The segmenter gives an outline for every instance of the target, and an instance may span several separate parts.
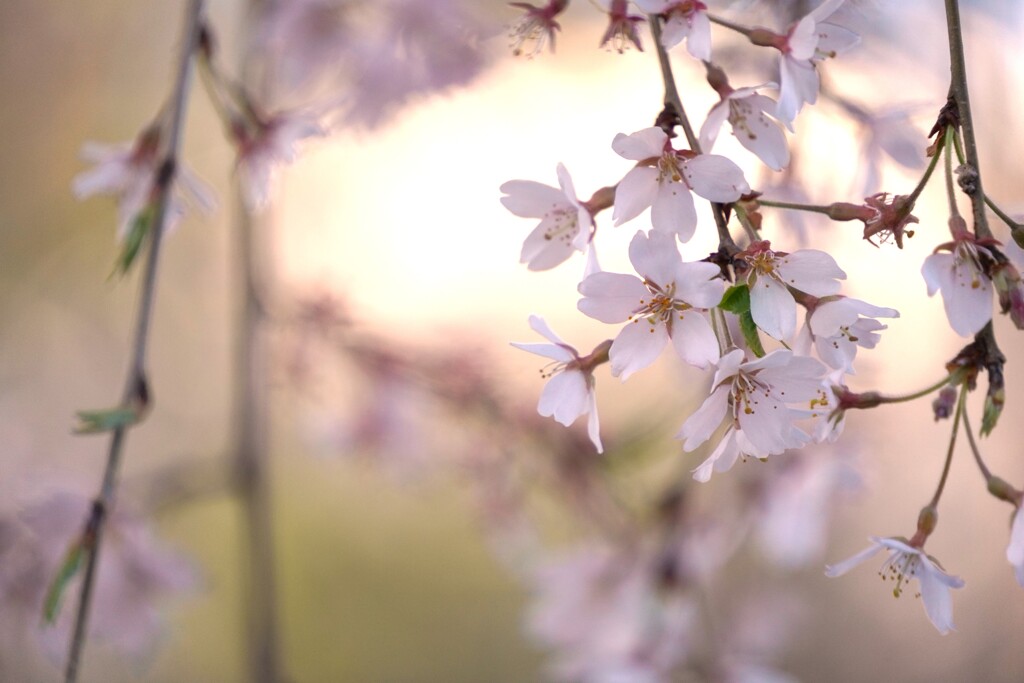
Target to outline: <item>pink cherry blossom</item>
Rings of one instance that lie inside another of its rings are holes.
[[[922,267],[922,274],[926,282],[929,296],[941,291],[945,311],[949,322],[954,331],[961,336],[970,337],[980,331],[992,318],[993,286],[981,262],[981,257],[991,258],[989,251],[983,246],[979,245],[969,233],[964,232],[957,235],[953,242],[939,247],[949,249],[949,253],[934,253],[926,258]]]
[[[117,237],[119,241],[127,236],[136,218],[152,200],[158,166],[161,161],[158,129],[151,128],[143,132],[133,143],[112,145],[89,142],[83,146],[81,155],[84,160],[94,163],[95,167],[81,173],[74,178],[72,185],[73,194],[80,200],[99,194],[112,195],[118,202],[118,222]],[[179,165],[174,191],[171,195],[166,222],[166,229],[172,229],[184,214],[186,203],[192,203],[205,213],[212,213],[216,204],[212,190],[187,168]]]
[[[637,6],[645,13],[663,15],[664,21],[661,37],[661,44],[666,49],[671,49],[686,39],[688,52],[696,59],[707,61],[711,60],[711,37],[710,22],[707,15],[707,5],[699,0],[634,0]]]
[[[636,26],[644,21],[643,17],[629,14],[629,0],[597,0],[598,4],[608,13],[608,25],[600,43],[601,48],[610,43],[611,47],[621,54],[625,51],[629,44],[633,44],[639,51],[643,50]]]
[[[599,453],[604,452],[601,442],[592,368],[587,366],[586,359],[581,357],[575,348],[566,343],[554,333],[543,319],[537,316],[530,316],[529,321],[532,329],[547,339],[552,343],[511,343],[517,348],[552,359],[553,363],[541,371],[542,376],[549,380],[542,393],[538,406],[538,413],[543,416],[552,417],[558,422],[566,426],[571,426],[578,417],[588,414],[588,435]]]
[[[947,574],[935,559],[924,553],[922,548],[909,545],[906,539],[870,537],[872,545],[863,551],[837,564],[826,567],[826,576],[838,577],[877,554],[882,549],[890,553],[879,572],[883,579],[895,582],[893,593],[896,598],[900,597],[907,582],[913,579],[919,581],[920,595],[929,619],[938,631],[944,635],[955,629],[952,614],[952,597],[949,589],[964,587],[964,582],[961,578]]]
[[[516,216],[531,218],[541,218],[540,222],[524,241],[520,259],[531,271],[544,270],[552,268],[567,260],[574,250],[582,252],[587,250],[594,224],[590,211],[585,204],[577,199],[571,178],[564,165],[558,164],[557,171],[560,187],[556,188],[533,181],[514,180],[504,183],[499,189],[507,195],[501,198],[502,204]]]
[[[535,570],[531,577],[534,597],[528,620],[528,630],[536,638],[556,651],[556,660],[551,672],[554,679],[590,683],[621,681],[651,682],[664,681],[688,653],[697,614],[693,602],[663,583],[652,547],[614,548],[604,544],[590,543],[549,559]]]
[[[780,95],[776,117],[787,124],[793,121],[805,103],[815,104],[819,87],[819,78],[816,68],[818,63],[856,45],[859,41],[859,37],[847,29],[824,21],[839,9],[844,0],[825,0],[822,4],[792,26],[779,47],[782,54],[780,62]]]
[[[802,331],[812,341],[818,357],[830,367],[851,374],[855,374],[853,366],[858,347],[874,348],[880,340],[879,332],[888,328],[874,319],[879,317],[898,318],[900,313],[894,309],[874,306],[861,300],[845,297],[840,297],[819,303],[808,316],[806,324]]]
[[[650,236],[638,231],[630,244],[630,258],[639,276],[601,272],[590,275],[578,287],[584,298],[579,301],[579,309],[588,316],[612,324],[628,321],[611,346],[610,355],[613,375],[625,378],[653,363],[670,339],[680,359],[703,369],[719,359],[719,349],[717,339],[706,317],[706,311],[720,303],[723,291],[719,267],[706,262],[686,263],[681,261],[674,237],[653,231]]]
[[[701,129],[699,137],[701,148],[704,152],[711,152],[722,124],[727,120],[731,124],[733,134],[743,146],[754,154],[773,170],[780,170],[788,165],[790,156],[783,129],[771,117],[775,116],[777,105],[775,101],[756,92],[759,88],[776,86],[772,82],[758,86],[732,90],[717,104],[711,109]]]
[[[807,415],[807,410],[818,397],[825,368],[819,361],[805,356],[797,356],[787,349],[780,349],[753,361],[744,361],[744,351],[735,349],[720,358],[712,385],[712,392],[699,409],[683,424],[678,437],[684,439],[684,449],[689,453],[708,440],[726,417],[729,425],[722,441],[711,455],[695,472],[695,478],[703,482],[710,478],[712,470],[726,471],[741,454],[761,458],[780,453],[790,448],[800,448],[812,439],[794,424]],[[793,409],[791,404],[807,404],[803,410]]]
[[[164,622],[159,603],[168,597],[194,589],[197,578],[194,567],[186,558],[162,546],[142,520],[119,507],[108,515],[103,541],[102,561],[97,566],[94,601],[89,628],[91,635],[112,644],[124,653],[142,662],[150,658],[163,630]],[[0,520],[0,527],[6,527],[9,538],[0,540],[0,601],[4,604],[3,619],[15,619],[19,628],[41,623],[47,591],[65,559],[71,541],[81,532],[90,507],[89,498],[77,490],[61,489],[34,499],[14,519]],[[57,662],[65,658],[75,616],[73,600],[82,579],[79,574],[64,589],[64,602],[53,624],[38,629],[44,651]]]
[[[693,236],[698,221],[691,190],[711,202],[732,202],[751,190],[737,164],[722,156],[674,150],[666,133],[661,128],[651,127],[629,135],[617,134],[611,146],[620,156],[640,163],[627,173],[616,189],[613,213],[614,224],[619,225],[636,217],[647,208],[651,207],[652,228],[667,234],[676,234],[681,241],[686,242]]]
[[[819,250],[807,249],[789,253],[772,251],[769,241],[753,242],[740,256],[746,261],[749,267],[747,282],[750,292],[751,314],[755,323],[767,334],[777,339],[786,339],[792,336],[796,330],[796,302],[789,288],[818,297],[833,295],[839,292],[840,286],[837,280],[846,278],[845,274],[830,255]]]
[[[569,0],[551,0],[545,5],[540,7],[524,2],[509,2],[510,6],[523,10],[526,14],[510,29],[511,44],[513,55],[519,56],[524,54],[531,58],[541,52],[547,43],[554,53],[556,33],[561,28],[555,17],[566,9]]]
[[[240,123],[234,126],[233,134],[238,148],[237,168],[246,205],[252,212],[264,209],[269,201],[271,183],[279,165],[293,163],[297,154],[297,144],[307,138],[324,136],[326,132],[313,115],[301,113],[279,113],[263,121],[255,121],[251,127]]]

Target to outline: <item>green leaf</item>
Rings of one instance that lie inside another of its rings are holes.
[[[113,274],[123,275],[128,272],[135,260],[150,231],[154,215],[154,206],[150,203],[136,215],[123,242],[121,251],[115,263]]]
[[[748,309],[739,315],[740,329],[747,344],[751,351],[759,358],[765,356],[765,352],[759,338],[758,329]]]
[[[69,548],[57,574],[49,585],[44,602],[44,620],[48,625],[52,625],[59,611],[61,599],[68,585],[82,566],[86,553],[81,540],[75,540]]]
[[[740,315],[750,310],[750,299],[748,286],[745,284],[740,284],[729,288],[725,293],[719,305],[721,309]]]
[[[90,434],[111,431],[137,423],[140,417],[138,412],[131,408],[119,408],[105,410],[87,411],[80,411],[76,412],[79,422],[73,431],[78,434]]]

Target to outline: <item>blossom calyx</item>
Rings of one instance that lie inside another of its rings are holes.
[[[908,544],[914,547],[923,547],[924,542],[934,531],[938,522],[938,513],[935,504],[929,504],[920,510],[917,525],[917,531]]]

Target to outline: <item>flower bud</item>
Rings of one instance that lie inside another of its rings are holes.
[[[937,398],[933,401],[932,406],[936,422],[937,421],[951,417],[958,396],[956,388],[951,386],[947,386],[940,391]]]

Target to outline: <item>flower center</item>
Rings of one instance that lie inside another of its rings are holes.
[[[558,240],[567,244],[572,242],[579,230],[578,212],[573,208],[569,208],[561,206],[557,206],[545,214],[544,218],[553,220],[553,224],[544,232],[544,239],[549,241]]]
[[[755,376],[740,372],[734,379],[731,393],[734,415],[738,419],[740,411],[747,415],[754,414],[760,404],[761,398],[767,398],[770,393],[770,387],[763,382],[757,380]],[[736,427],[740,428],[737,420]]]
[[[894,597],[898,598],[902,595],[905,585],[910,579],[915,578],[920,562],[918,555],[898,552],[889,557],[878,572],[883,581],[888,580],[896,581],[893,590]]]

